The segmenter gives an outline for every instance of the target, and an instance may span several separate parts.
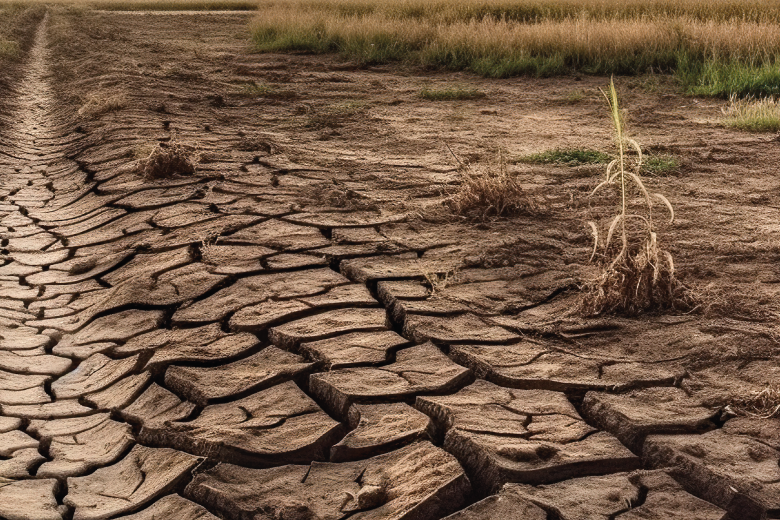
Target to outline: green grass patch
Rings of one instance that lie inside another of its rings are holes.
[[[650,176],[661,176],[669,174],[677,170],[680,166],[680,162],[678,158],[670,154],[660,154],[656,155],[647,155],[642,166],[642,172]]]
[[[420,97],[427,100],[436,101],[471,100],[477,99],[485,97],[485,93],[473,87],[457,86],[451,86],[442,89],[426,88],[422,89],[420,93]]]
[[[726,60],[709,59],[705,60],[683,54],[678,57],[675,74],[686,94],[727,98],[731,96],[743,97],[757,97],[776,96],[780,95],[780,57],[753,62],[732,59]]]
[[[723,122],[725,125],[732,128],[754,132],[775,132],[780,130],[780,103],[776,98],[752,99],[738,99],[733,96],[728,106],[723,110],[725,115]]]
[[[537,164],[558,164],[570,166],[577,166],[591,164],[607,164],[612,159],[609,155],[598,151],[586,149],[556,149],[528,155],[519,158],[518,162]]]

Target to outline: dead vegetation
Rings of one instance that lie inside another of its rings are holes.
[[[753,392],[747,396],[735,398],[729,405],[730,410],[738,415],[767,419],[780,417],[780,384],[772,384],[762,390]]]
[[[654,201],[661,203],[669,212],[671,224],[674,220],[674,210],[667,198],[659,193],[649,193],[639,175],[643,164],[643,156],[639,144],[625,135],[624,122],[613,81],[611,81],[608,94],[604,93],[610,109],[619,156],[608,165],[605,179],[591,192],[590,197],[602,190],[612,187],[620,198],[619,212],[607,221],[606,232],[594,221],[588,222],[595,238],[591,261],[598,259],[600,272],[596,278],[586,282],[582,308],[586,315],[620,314],[635,315],[646,312],[669,310],[689,311],[696,307],[693,298],[685,286],[677,279],[672,255],[660,247],[652,216]],[[633,149],[634,156],[629,156],[628,149]],[[632,162],[634,172],[628,169]]]
[[[161,143],[153,149],[147,158],[139,160],[138,165],[138,172],[147,180],[152,180],[170,178],[177,175],[190,175],[194,173],[195,169],[191,157],[193,151],[192,147],[186,146],[174,141],[166,143]]]
[[[79,115],[89,119],[94,119],[104,114],[117,111],[126,107],[128,102],[127,96],[122,91],[100,91],[87,95],[82,106],[78,111]]]
[[[532,212],[538,209],[538,205],[533,199],[523,188],[515,176],[511,175],[508,170],[506,157],[503,152],[499,150],[496,162],[474,166],[462,161],[450,150],[458,163],[462,179],[459,189],[445,201],[448,206],[455,214],[474,220],[487,220],[493,218],[509,217]]]

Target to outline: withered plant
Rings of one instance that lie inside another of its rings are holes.
[[[780,417],[780,384],[772,384],[760,391],[755,391],[748,395],[734,399],[728,406],[730,410],[738,415],[768,419],[776,417]]]
[[[151,151],[148,157],[139,161],[138,166],[139,173],[143,175],[145,179],[150,180],[170,178],[176,175],[190,175],[194,173],[195,169],[191,159],[192,148],[173,141],[166,143],[161,143]]]
[[[662,310],[691,310],[693,302],[686,289],[675,276],[674,262],[671,254],[660,247],[653,220],[654,201],[661,203],[669,211],[670,223],[674,222],[674,210],[667,198],[659,193],[649,193],[639,174],[644,160],[640,145],[625,135],[625,126],[614,83],[611,79],[608,93],[602,91],[609,105],[619,157],[607,165],[605,179],[590,193],[589,197],[609,188],[620,197],[617,214],[606,221],[606,233],[601,232],[599,224],[593,221],[587,222],[593,231],[594,245],[591,260],[598,259],[600,271],[596,278],[586,283],[582,310],[588,315],[616,314],[629,315]]]
[[[536,209],[536,203],[522,187],[516,178],[509,173],[506,159],[503,152],[499,150],[496,164],[481,165],[474,167],[461,161],[450,149],[458,164],[462,179],[459,189],[446,200],[447,205],[455,214],[478,220],[486,220],[492,218],[512,216],[529,212]]]

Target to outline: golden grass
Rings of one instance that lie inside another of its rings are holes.
[[[532,22],[573,19],[602,20],[612,21],[622,19],[688,18],[705,21],[724,21],[741,20],[751,22],[780,22],[780,4],[772,0],[535,0],[413,0],[259,0],[260,10],[265,11],[281,8],[300,13],[310,12],[331,13],[347,17],[383,14],[391,18],[426,20],[448,24],[460,21],[481,20],[488,17],[503,18],[509,21]]]
[[[133,11],[152,10],[172,11],[177,10],[255,10],[258,2],[250,0],[13,0],[9,4],[14,6],[37,5],[56,5],[73,6],[85,9],[112,10],[129,10]]]
[[[578,18],[559,20],[542,19],[534,23],[520,23],[505,18],[489,16],[464,20],[444,21],[438,17],[403,19],[384,12],[361,15],[344,15],[336,12],[307,9],[296,11],[285,5],[265,8],[253,23],[256,38],[261,44],[284,34],[292,44],[297,37],[303,46],[309,37],[315,37],[323,45],[335,45],[347,49],[368,39],[387,40],[399,50],[417,50],[432,61],[443,52],[466,55],[473,54],[496,59],[524,56],[560,56],[565,60],[583,64],[601,61],[619,61],[641,57],[658,65],[671,64],[680,49],[696,56],[761,60],[776,57],[780,51],[780,27],[777,23],[736,21],[718,22],[684,18],[593,20]]]
[[[488,76],[503,77],[521,74],[552,75],[578,70],[590,73],[632,73],[679,70],[685,86],[694,93],[719,95],[780,93],[780,74],[773,65],[780,60],[780,4],[764,0],[683,0],[679,2],[656,0],[466,0],[457,2],[438,0],[260,0],[259,13],[252,23],[255,44],[260,51],[338,52],[357,61],[368,63],[401,60],[422,65],[468,70]],[[742,77],[745,73],[762,78],[759,85]],[[712,62],[719,66],[706,68]]]
[[[757,132],[775,132],[780,130],[780,101],[774,98],[754,99],[738,99],[733,95],[728,105],[723,109],[724,117],[723,122],[726,126],[742,130]]]

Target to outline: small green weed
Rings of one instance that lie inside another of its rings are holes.
[[[433,89],[425,88],[421,90],[420,97],[427,100],[434,101],[472,100],[485,97],[485,93],[473,87],[455,86],[451,86],[443,89]]]
[[[522,162],[536,164],[561,164],[569,166],[577,166],[589,164],[607,164],[612,159],[609,155],[598,151],[586,149],[556,149],[528,155],[522,157],[517,161]]]
[[[642,172],[650,176],[662,176],[673,172],[680,167],[680,160],[672,154],[660,154],[658,155],[648,155],[645,160],[642,166]]]
[[[576,90],[567,94],[565,98],[566,102],[571,104],[575,104],[581,102],[585,97],[584,91],[580,90]]]

